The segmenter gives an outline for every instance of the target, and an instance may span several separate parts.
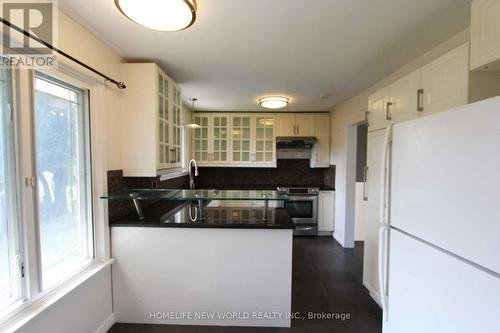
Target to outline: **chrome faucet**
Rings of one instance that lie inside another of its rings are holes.
[[[195,187],[194,177],[195,177],[199,176],[197,163],[196,160],[192,159],[191,159],[188,166],[189,170],[190,184],[190,189],[194,189]],[[193,172],[193,165],[194,167],[194,175]]]

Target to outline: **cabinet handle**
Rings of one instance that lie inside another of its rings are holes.
[[[367,127],[370,127],[369,121],[369,117],[370,111],[365,111],[365,119]]]
[[[298,124],[297,126],[297,135],[301,134],[300,133],[300,128]]]
[[[392,120],[392,117],[390,113],[390,107],[394,104],[391,102],[387,102],[386,105],[386,119],[388,120]]]
[[[366,192],[367,186],[367,180],[368,170],[368,166],[366,166],[364,167],[363,184],[363,199],[364,201],[368,201],[367,190]]]
[[[417,111],[419,112],[423,112],[424,110],[423,102],[424,94],[424,89],[418,89],[417,92]]]
[[[296,125],[294,125],[293,128],[293,133],[295,136],[296,132]]]

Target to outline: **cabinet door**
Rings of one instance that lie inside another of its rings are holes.
[[[386,127],[389,121],[387,119],[387,110],[389,99],[390,92],[388,87],[381,90],[373,94],[369,97],[369,101],[368,110],[369,108],[368,121],[369,126],[368,130],[371,131],[381,129]]]
[[[282,137],[287,137],[294,136],[296,135],[295,116],[294,114],[278,114],[276,118],[277,120],[277,136]]]
[[[170,138],[169,161],[170,167],[179,167],[181,160],[181,120],[180,122],[181,114],[181,100],[180,91],[173,83],[169,83],[172,88],[172,92],[170,100],[171,104],[169,117],[170,121],[171,128],[170,133],[171,137]]]
[[[170,148],[171,150],[170,125],[171,119],[169,107],[170,103],[170,85],[167,77],[162,72],[158,71],[157,80],[158,80],[157,87],[157,98],[158,120],[157,124],[158,128],[158,169],[162,169],[170,167]]]
[[[364,259],[363,264],[363,283],[370,291],[373,296],[379,299],[378,262],[378,244],[380,224],[379,219],[380,197],[380,177],[381,171],[382,149],[385,137],[385,130],[380,130],[368,133],[367,160],[367,165],[368,169],[367,176],[367,196],[368,198],[366,216],[364,229],[365,233]]]
[[[330,115],[325,114],[323,115],[314,115],[314,135],[318,140],[313,149],[311,159],[311,167],[330,167]]]
[[[208,162],[209,160],[209,116],[205,115],[195,115],[194,119],[195,123],[202,127],[194,129],[194,155],[196,160],[200,162]]]
[[[389,114],[392,121],[396,123],[416,118],[419,116],[418,105],[420,82],[420,71],[414,71],[414,72],[402,78],[391,85],[390,90],[391,97],[390,98]]]
[[[298,114],[295,116],[296,134],[296,135],[301,136],[314,136],[314,115]]]
[[[251,161],[251,115],[239,115],[237,116],[232,116],[232,136],[232,161],[235,163],[247,163]]]
[[[424,91],[424,110],[422,115],[443,111],[463,105],[467,104],[468,100],[468,80],[469,76],[468,53],[468,42],[428,64],[421,69],[421,87]]]
[[[487,67],[490,70],[500,70],[500,19],[500,0],[474,0],[472,3],[471,18],[471,61],[470,66],[471,70]]]
[[[318,216],[318,231],[329,232],[334,232],[334,212],[335,192],[331,191],[320,191],[318,201],[319,199]]]
[[[215,162],[228,162],[228,125],[229,121],[228,116],[212,116],[211,136],[213,141],[212,146],[213,147],[212,152],[211,160]]]
[[[254,136],[255,140],[255,149],[253,159],[254,162],[259,163],[274,164],[276,161],[275,146],[276,148],[275,137],[275,116],[255,116],[255,132]]]

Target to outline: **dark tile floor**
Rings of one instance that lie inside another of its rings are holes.
[[[338,332],[355,333],[374,333],[381,332],[381,310],[371,298],[362,284],[363,249],[362,243],[356,243],[355,249],[344,249],[330,237],[319,237],[317,238],[294,238],[293,259],[292,310],[306,316],[308,312],[319,313],[341,313],[350,315],[350,320],[330,320],[326,319],[314,320],[293,320],[291,329],[283,328],[224,327],[181,326],[116,324],[110,329],[109,333],[210,333],[227,332],[286,333],[303,332],[320,333],[325,332],[334,333]]]

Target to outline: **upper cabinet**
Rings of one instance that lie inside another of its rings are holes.
[[[467,104],[469,87],[469,43],[465,44],[447,53],[428,64],[369,96],[367,119],[370,131],[384,128],[391,122],[395,123],[412,119],[421,116]]]
[[[253,114],[242,114],[196,113],[193,120],[201,127],[194,130],[193,140],[194,154],[194,158],[203,166],[229,166],[252,167],[276,167],[276,132],[275,128],[276,120],[274,115],[264,114],[255,115]]]
[[[122,124],[122,155],[124,176],[139,177],[153,177],[158,174],[158,170],[163,169],[180,167],[181,161],[181,93],[175,83],[155,63],[128,63],[122,65],[122,74],[128,88],[121,94]]]
[[[370,130],[374,130],[381,129],[386,127],[389,121],[389,111],[388,109],[389,105],[390,91],[389,87],[386,87],[373,94],[369,96],[368,105],[369,112],[368,113],[368,125]]]
[[[330,141],[331,137],[330,128],[330,114],[318,114],[313,116],[314,122],[314,132],[313,136],[317,137],[317,141],[313,148],[311,152],[310,166],[313,168],[326,168],[330,167]]]
[[[306,114],[277,114],[277,136],[280,137],[307,136],[314,136],[314,116]]]
[[[422,112],[424,115],[441,111],[457,107],[468,103],[469,79],[469,42],[457,48],[424,66],[421,71],[420,87],[423,93],[423,105]]]
[[[210,163],[215,164],[227,162],[229,159],[228,151],[229,143],[229,115],[214,115],[196,114],[193,121],[201,127],[195,129],[193,138],[194,144],[194,158],[201,163]]]
[[[470,70],[483,70],[500,71],[500,0],[475,0],[472,2],[471,15],[471,48],[470,53],[471,57],[470,66]]]

